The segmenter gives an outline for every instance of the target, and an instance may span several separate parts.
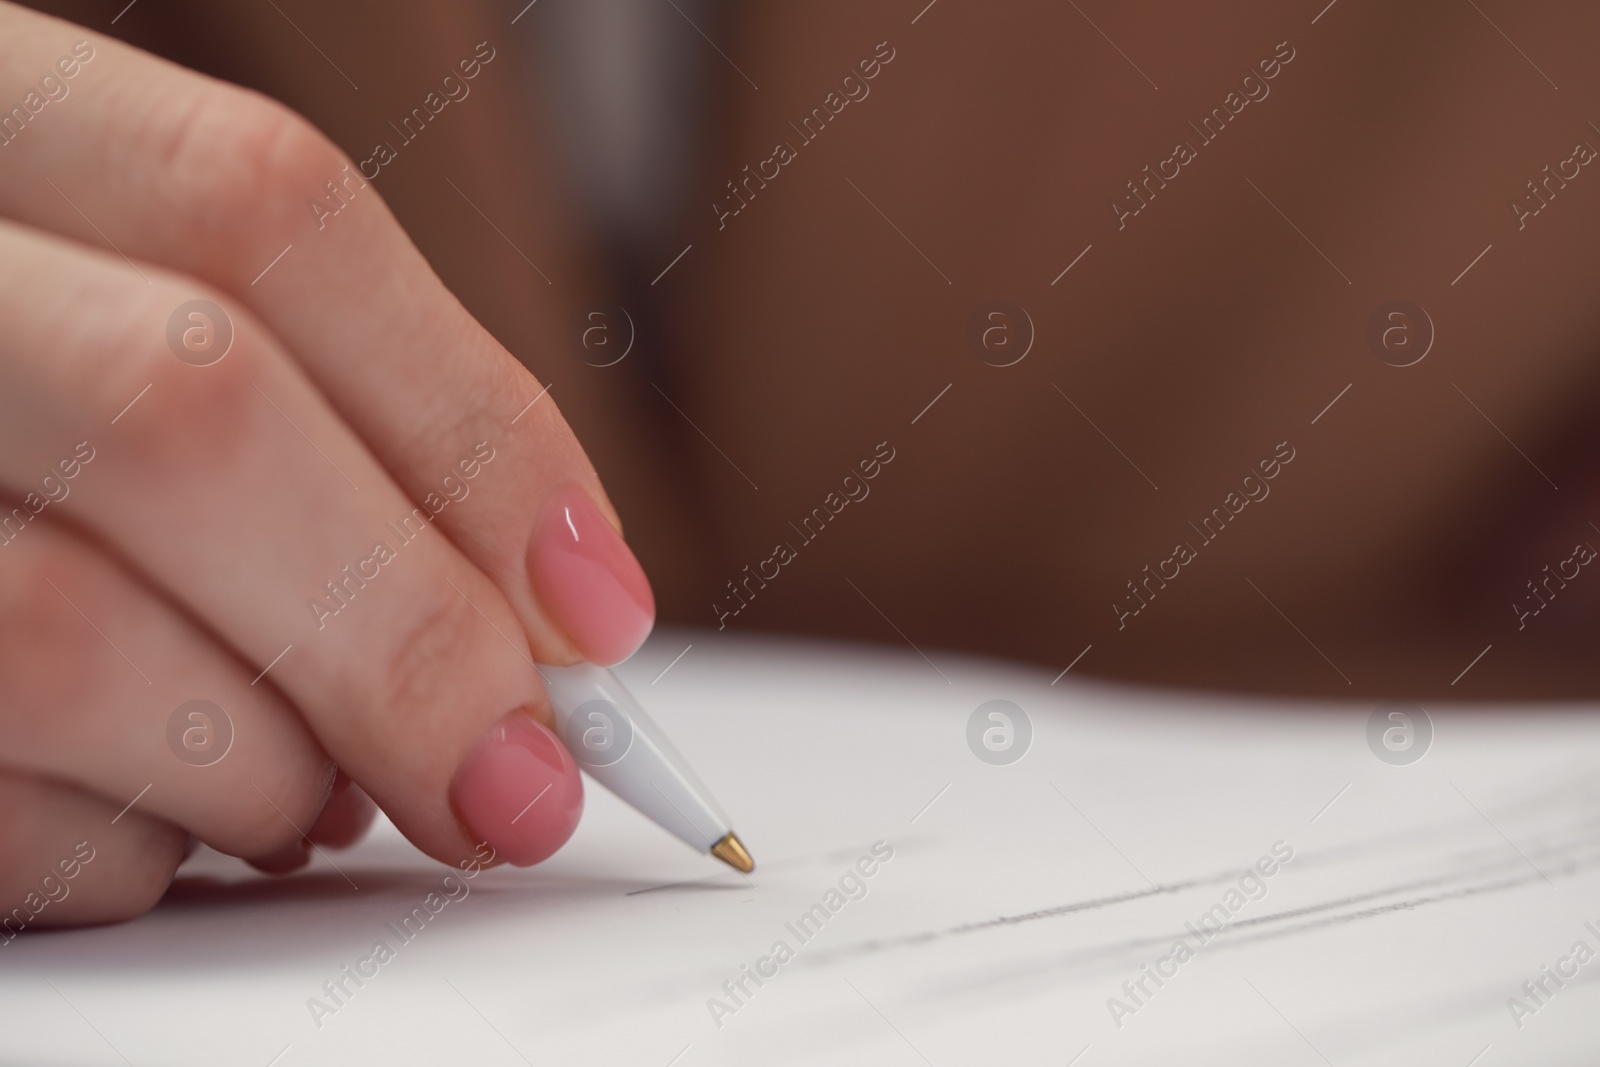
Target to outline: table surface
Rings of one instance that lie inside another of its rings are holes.
[[[1124,686],[947,653],[665,631],[619,671],[730,812],[760,866],[747,878],[687,849],[590,782],[585,820],[568,847],[535,870],[496,869],[459,882],[381,823],[363,844],[288,878],[267,878],[203,849],[152,913],[122,926],[24,935],[0,951],[0,1062],[54,1064],[582,1063],[685,1067],[716,1064],[1168,1064],[1179,1062],[1485,1067],[1595,1063],[1600,1044],[1600,882],[1599,720],[1584,707],[1398,708],[1244,698]]]

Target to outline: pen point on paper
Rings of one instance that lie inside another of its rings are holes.
[[[742,873],[749,874],[754,868],[754,861],[735,833],[730,831],[710,848],[711,854]]]

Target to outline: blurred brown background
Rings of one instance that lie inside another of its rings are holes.
[[[797,554],[725,624],[731,629],[792,631],[1006,656],[1077,671],[1184,684],[1351,695],[1481,698],[1593,695],[1599,573],[1545,585],[1539,614],[1530,589],[1586,540],[1600,547],[1596,468],[1600,167],[1570,162],[1579,143],[1600,149],[1599,10],[1593,4],[1413,3],[1042,4],[776,2],[740,7],[638,0],[473,3],[141,0],[129,8],[83,1],[33,5],[288,102],[360,161],[482,40],[497,51],[465,101],[449,106],[374,183],[459,298],[542,379],[589,450],[656,585],[662,620],[712,626],[738,603],[727,589],[787,541]],[[1393,367],[1367,340],[1373,314],[1394,299],[1423,308],[1434,338],[1420,363]],[[1014,366],[968,342],[970,320],[994,300],[1024,308],[1035,340]],[[626,307],[637,337],[627,359],[603,368],[572,339],[588,310]],[[1211,544],[1195,527],[1285,441],[1295,457]],[[796,529],[883,441],[895,456],[812,542]],[[718,203],[782,141],[796,156],[719,228]],[[893,55],[810,143],[796,127],[885,49]],[[1182,141],[1196,156],[1120,225],[1116,208]],[[1197,553],[1136,615],[1130,589],[1183,541]],[[1197,128],[1216,108],[1229,120],[1209,143]]]

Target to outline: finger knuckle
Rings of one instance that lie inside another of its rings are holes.
[[[220,260],[230,258],[241,230],[282,232],[285,222],[306,212],[306,200],[337,172],[343,157],[337,148],[307,120],[276,101],[244,91],[204,92],[196,100],[188,120],[176,132],[168,154],[168,173],[181,175],[199,236]]]
[[[105,385],[98,387],[100,411],[116,426],[116,453],[130,462],[171,474],[198,463],[212,469],[226,464],[247,446],[259,421],[270,412],[256,384],[267,358],[267,344],[243,313],[224,298],[211,300],[212,307],[189,312],[191,295],[174,289],[147,297],[154,304],[98,338],[100,361],[114,369]],[[179,351],[184,341],[173,342],[171,333],[203,328],[229,331],[228,348],[214,363],[193,366]]]
[[[483,621],[471,603],[447,585],[428,607],[415,613],[402,627],[382,659],[380,705],[402,718],[414,743],[408,747],[414,752],[434,753],[460,730],[456,714],[467,695],[463,683],[473,664],[483,662]],[[392,725],[392,718],[375,716],[373,726],[383,729]],[[391,737],[373,737],[370,743],[392,745]]]

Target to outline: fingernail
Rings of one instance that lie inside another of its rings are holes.
[[[520,709],[505,715],[473,749],[455,776],[450,793],[455,810],[475,838],[485,841],[509,862],[520,867],[537,863],[555,853],[575,830],[583,808],[583,790],[576,763],[551,732]]]
[[[314,843],[334,848],[346,848],[360,840],[366,833],[375,819],[377,809],[370,797],[343,772],[339,771],[323,809],[307,833],[308,839]]]
[[[310,845],[305,839],[301,838],[287,844],[271,854],[251,858],[247,861],[262,872],[273,874],[285,874],[294,872],[306,866],[310,858]]]
[[[653,626],[656,608],[647,577],[626,544],[583,490],[573,484],[559,487],[548,502],[530,548],[529,569],[536,594],[584,657],[595,664],[610,665],[626,659],[641,645]]]

